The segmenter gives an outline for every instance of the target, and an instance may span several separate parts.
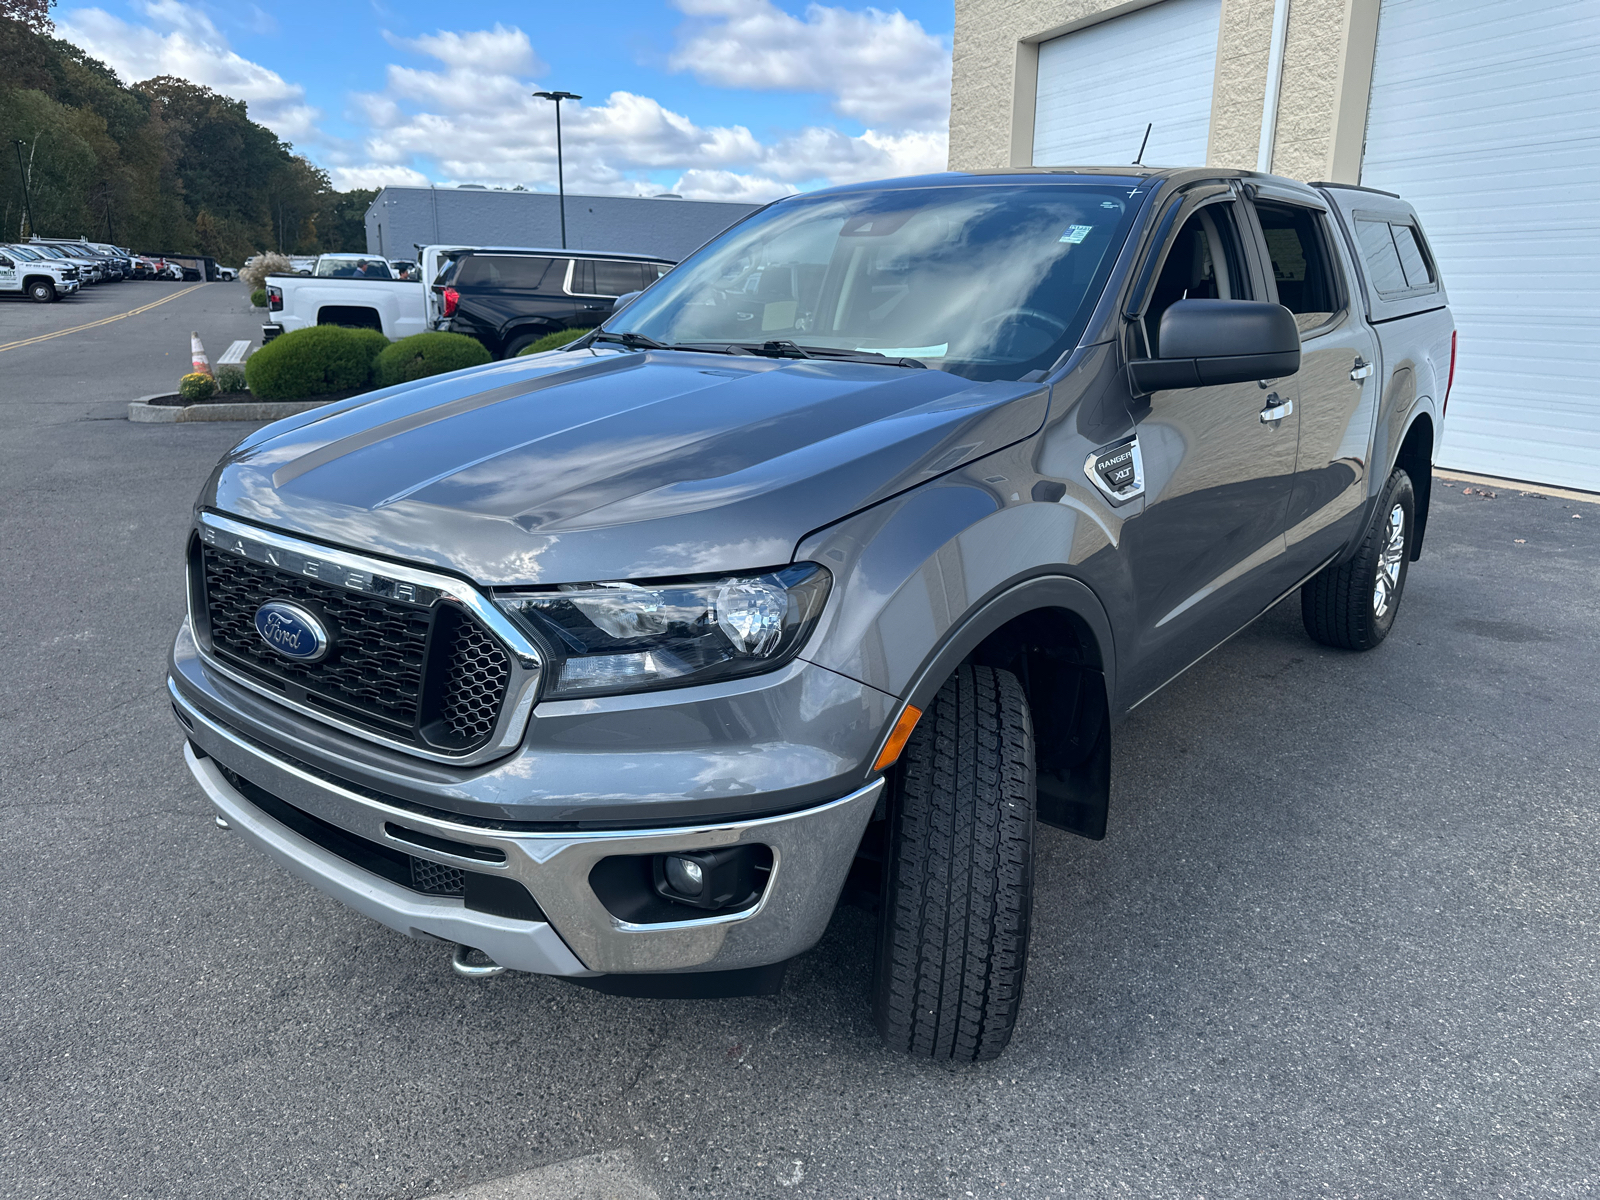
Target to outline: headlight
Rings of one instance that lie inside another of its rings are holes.
[[[793,657],[818,619],[831,584],[831,574],[819,564],[803,563],[749,574],[649,584],[618,582],[568,585],[495,594],[496,603],[544,646],[553,661],[543,695],[548,698],[624,693],[704,683],[771,670]]]

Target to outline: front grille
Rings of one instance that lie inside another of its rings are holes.
[[[484,744],[493,732],[510,679],[510,659],[497,640],[463,609],[445,602],[427,605],[342,588],[207,545],[197,545],[205,628],[198,631],[212,652],[290,698],[389,736],[429,749],[464,754]],[[333,646],[327,657],[313,664],[278,655],[256,632],[255,613],[270,600],[293,600],[325,620]]]

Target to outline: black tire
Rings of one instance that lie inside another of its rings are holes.
[[[1014,674],[987,667],[962,666],[947,680],[920,721],[897,768],[874,973],[874,1019],[880,1033],[889,1046],[920,1057],[967,1062],[992,1060],[1004,1050],[1013,1032],[1023,991],[1032,900],[1035,793],[1033,730],[1028,702]]]
[[[47,280],[35,280],[28,285],[28,290],[31,300],[40,303],[50,303],[57,300],[58,295],[53,283]]]
[[[1361,651],[1373,649],[1385,639],[1393,625],[1401,601],[1415,537],[1415,492],[1408,474],[1398,467],[1387,481],[1371,525],[1356,553],[1346,562],[1329,566],[1301,588],[1302,616],[1305,629],[1314,640],[1331,647]]]

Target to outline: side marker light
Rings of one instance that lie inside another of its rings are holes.
[[[922,710],[914,706],[907,704],[901,713],[884,747],[873,766],[873,771],[882,771],[893,765],[897,761],[916,726],[922,714]]]

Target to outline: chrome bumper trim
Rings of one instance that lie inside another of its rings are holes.
[[[739,969],[781,961],[812,947],[826,928],[861,836],[884,784],[881,778],[838,800],[788,815],[666,829],[568,832],[501,832],[421,815],[349,790],[279,758],[228,730],[187,700],[169,678],[169,693],[194,743],[208,755],[296,807],[357,836],[426,859],[481,872],[504,872],[528,888],[550,923],[511,922],[463,908],[459,902],[432,901],[367,874],[298,837],[249,805],[210,764],[185,750],[192,771],[229,821],[249,820],[253,838],[302,877],[395,929],[439,935],[483,949],[498,963],[516,969],[568,975],[574,971],[519,965],[530,958],[504,958],[478,937],[501,936],[505,929],[553,929],[584,970],[607,973]],[[587,882],[593,866],[606,857],[722,847],[741,843],[764,844],[772,849],[773,867],[761,899],[751,910],[660,924],[633,924],[612,916]],[[504,852],[503,865],[468,859],[391,837],[386,824]],[[419,905],[452,904],[450,935],[418,922],[412,912]],[[266,840],[256,829],[270,829],[275,840]]]

